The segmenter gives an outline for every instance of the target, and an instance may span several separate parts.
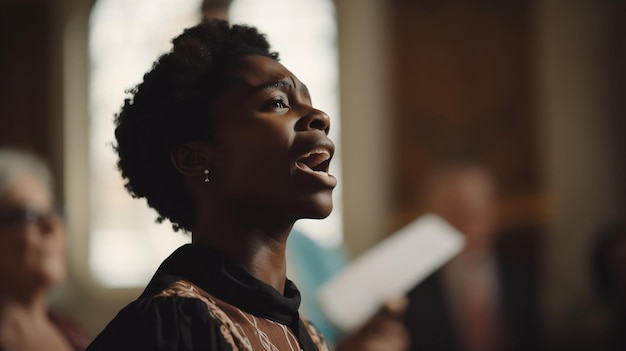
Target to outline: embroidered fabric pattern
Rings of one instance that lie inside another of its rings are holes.
[[[238,324],[233,322],[223,310],[219,308],[214,300],[210,298],[208,293],[201,291],[205,294],[201,293],[199,288],[187,281],[180,280],[172,284],[169,288],[165,289],[154,297],[163,297],[176,296],[199,299],[205,303],[208,309],[210,315],[221,323],[220,331],[225,339],[232,347],[234,351],[253,351],[252,346],[248,338],[245,333]]]
[[[238,311],[245,320],[251,325],[253,325],[256,331],[256,335],[258,335],[259,341],[263,347],[267,351],[279,351],[277,347],[273,344],[271,342],[267,334],[263,331],[258,328],[257,320],[254,316],[245,314],[240,310]]]
[[[220,323],[220,331],[225,339],[232,347],[234,351],[250,351],[255,350],[276,351],[285,350],[296,351],[301,350],[297,337],[293,334],[292,330],[286,326],[268,319],[254,316],[220,300],[188,281],[178,280],[154,297],[168,297],[175,296],[199,299],[206,304],[209,314]],[[324,339],[314,326],[304,320],[302,320],[319,351],[329,351]]]

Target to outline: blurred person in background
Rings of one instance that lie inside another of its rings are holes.
[[[43,162],[31,154],[16,150],[3,148],[0,152],[0,349],[5,351],[20,350],[85,350],[89,340],[82,330],[68,318],[51,310],[48,300],[48,295],[52,287],[59,284],[65,277],[65,230],[63,221],[56,209],[51,173]]]
[[[540,345],[539,335],[537,291],[531,269],[523,262],[508,259],[497,250],[495,245],[498,230],[496,209],[498,198],[496,181],[487,169],[472,161],[459,161],[444,165],[436,170],[427,185],[424,210],[437,214],[453,225],[466,236],[466,247],[458,256],[411,291],[409,295],[410,304],[405,316],[406,323],[411,339],[411,350],[462,351],[513,351],[538,350]]]

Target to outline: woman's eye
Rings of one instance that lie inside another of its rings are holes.
[[[286,104],[283,99],[277,99],[270,102],[268,107],[269,107],[273,109],[281,109],[289,107]]]

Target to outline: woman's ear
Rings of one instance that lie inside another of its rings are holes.
[[[211,170],[212,158],[211,148],[208,144],[199,142],[191,142],[173,148],[170,152],[171,161],[175,168],[184,176],[200,176],[204,177],[205,170]]]

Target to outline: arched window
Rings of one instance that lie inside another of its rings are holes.
[[[142,201],[131,198],[124,188],[122,179],[115,165],[116,155],[112,148],[114,115],[118,112],[126,96],[125,92],[138,84],[157,56],[171,48],[171,39],[184,29],[197,23],[200,18],[201,0],[98,0],[91,13],[89,41],[90,69],[90,90],[89,94],[90,124],[89,136],[90,192],[89,265],[91,274],[98,283],[108,287],[133,287],[145,285],[161,261],[177,247],[191,240],[187,235],[173,232],[169,223],[155,224],[156,213]],[[288,67],[309,87],[316,106],[333,117],[332,138],[339,147],[337,63],[335,43],[336,31],[333,0],[303,0],[295,1],[239,0],[232,3],[231,22],[257,25],[261,31],[267,33],[275,50],[280,51],[283,63]],[[341,241],[341,210],[340,189],[335,192],[335,209],[333,215],[324,221],[303,221],[296,225],[310,233],[315,233],[325,242],[332,244]],[[332,169],[335,174],[340,173],[338,151]],[[281,13],[280,17],[272,16],[270,21],[259,21],[264,15]],[[276,6],[280,8],[280,12],[270,10]],[[263,16],[257,10],[263,8]]]

